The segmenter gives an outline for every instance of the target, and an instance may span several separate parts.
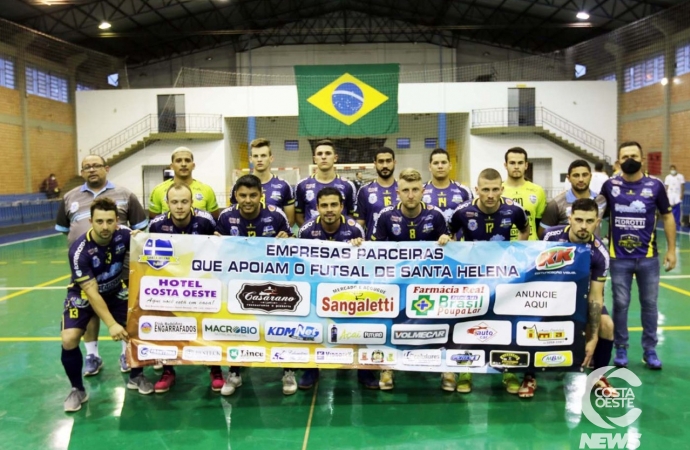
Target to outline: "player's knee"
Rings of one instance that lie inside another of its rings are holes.
[[[599,337],[605,339],[610,340],[614,340],[614,325],[611,316],[607,315],[602,315],[600,324],[599,333]]]
[[[84,339],[86,342],[90,342],[98,340],[98,336],[100,329],[100,321],[98,317],[94,315],[94,316],[90,319],[84,334]]]
[[[71,350],[77,348],[79,344],[81,337],[83,333],[83,330],[76,328],[72,328],[70,329],[66,329],[61,332],[62,347],[66,350]]]

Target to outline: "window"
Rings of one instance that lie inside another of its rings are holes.
[[[600,81],[616,81],[616,74],[614,73],[610,73],[612,74],[608,74],[599,78]]]
[[[628,92],[648,86],[661,81],[664,77],[664,56],[660,55],[650,59],[640,62],[628,67],[624,71],[624,91]]]
[[[14,70],[14,61],[8,58],[0,57],[0,85],[7,88],[14,89],[15,87]]]
[[[78,82],[76,86],[76,90],[79,91],[87,91],[94,90],[94,87],[90,85]]]
[[[685,45],[677,48],[676,51],[676,76],[682,75],[686,73],[690,72],[690,43]]]
[[[119,83],[119,74],[117,73],[112,74],[108,75],[107,80],[108,84],[115,87],[118,87]]]
[[[53,75],[38,68],[27,66],[26,71],[26,89],[28,94],[35,95],[66,103],[69,103],[68,86],[67,78],[57,75]]]
[[[579,64],[575,64],[575,78],[580,78],[586,75],[587,69],[588,68],[584,65]]]

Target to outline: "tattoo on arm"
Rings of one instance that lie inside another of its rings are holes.
[[[592,336],[597,336],[600,324],[601,318],[602,309],[601,305],[594,301],[589,301],[588,318],[588,322],[590,330]]]

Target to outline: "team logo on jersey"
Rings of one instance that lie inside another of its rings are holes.
[[[422,201],[425,203],[431,203],[431,196],[429,195],[424,195]]]
[[[433,227],[434,228],[432,223],[425,223],[423,226],[422,232],[425,233],[429,233],[433,231]]]
[[[274,227],[270,225],[268,225],[264,227],[264,231],[263,234],[264,236],[271,235],[275,234]]]
[[[653,193],[651,189],[649,188],[643,188],[640,194],[640,196],[645,197],[652,197],[653,195]]]
[[[349,220],[348,218],[347,224],[350,226],[355,226],[356,224],[355,220],[350,218]]]
[[[470,219],[468,222],[468,228],[472,231],[473,231],[477,230],[478,226],[477,221],[474,219]]]
[[[78,212],[79,208],[79,203],[77,202],[72,202],[70,206],[70,212],[74,214],[74,213]]]
[[[400,224],[399,224],[395,223],[397,224],[392,224],[392,233],[396,235],[400,235],[402,230]]]
[[[506,228],[510,228],[512,226],[512,222],[511,219],[507,218],[502,218],[504,219],[501,219],[500,227]]]
[[[611,193],[613,197],[618,197],[620,194],[620,187],[618,186],[613,186],[611,190]]]
[[[172,242],[166,239],[158,239],[148,238],[144,244],[143,254],[139,256],[138,262],[144,262],[154,269],[159,270],[166,266],[170,263],[175,264],[179,264],[179,258],[174,256],[174,250]]]
[[[536,204],[537,202],[537,196],[535,195],[531,195],[530,194],[529,199],[532,204]]]
[[[230,230],[230,235],[233,236],[238,236],[239,234],[239,230],[237,226],[232,226]]]
[[[271,194],[271,198],[275,200],[281,200],[282,198],[282,196],[280,192],[278,191],[273,191]]]
[[[463,200],[462,195],[458,194],[459,195],[453,195],[452,198],[452,202],[455,203],[461,203]]]
[[[93,268],[98,268],[100,265],[100,259],[97,257],[99,256],[94,255],[92,259],[92,262]]]
[[[372,194],[369,194],[368,200],[370,204],[375,204],[377,201],[377,195],[374,193],[370,193]]]
[[[305,194],[305,197],[307,201],[313,201],[315,197],[314,192],[313,190],[307,190]]]

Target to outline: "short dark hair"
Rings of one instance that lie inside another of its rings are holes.
[[[595,171],[600,172],[602,172],[604,169],[604,164],[601,162],[596,162],[594,168],[595,166]]]
[[[434,155],[441,154],[446,156],[449,162],[450,162],[450,158],[449,154],[445,149],[441,148],[436,148],[430,153],[429,162],[431,163]]]
[[[572,171],[576,168],[581,167],[586,167],[589,172],[591,173],[591,167],[588,162],[582,159],[579,159],[574,161],[569,165],[567,174],[570,175]]]
[[[378,156],[381,154],[391,154],[393,158],[394,161],[395,159],[395,151],[390,148],[384,146],[379,148],[375,151],[374,157],[374,161],[376,161]]]
[[[186,183],[180,182],[175,182],[167,189],[165,198],[168,199],[169,193],[172,190],[180,190],[185,189],[190,193],[190,197],[193,201],[193,194],[191,188]]]
[[[326,196],[333,195],[337,196],[339,199],[339,203],[342,205],[344,201],[343,198],[342,194],[338,189],[329,186],[322,189],[318,192],[317,197],[317,205],[322,197]]]
[[[621,143],[618,148],[617,155],[619,159],[620,157],[620,153],[621,149],[625,147],[636,146],[640,151],[640,156],[643,156],[643,151],[642,147],[638,142],[634,141],[627,141],[622,143]]]
[[[92,203],[90,207],[90,213],[92,218],[95,210],[109,211],[113,211],[117,218],[117,206],[115,202],[111,198],[105,197],[96,198]]]
[[[571,208],[571,214],[578,210],[587,212],[588,211],[593,211],[598,214],[598,206],[596,202],[592,199],[588,198],[579,198],[572,203]]]
[[[248,174],[240,177],[235,184],[235,192],[241,187],[245,187],[249,189],[258,189],[261,193],[262,189],[262,184],[260,179],[256,176],[252,174]]]
[[[315,153],[316,149],[320,146],[330,146],[337,155],[337,151],[333,142],[329,139],[323,139],[316,142],[313,148],[313,152],[311,153]]]
[[[478,179],[484,179],[490,181],[497,180],[495,179],[501,180],[502,178],[500,173],[496,170],[492,168],[488,168],[481,171],[478,177]]]
[[[507,164],[508,158],[508,154],[513,153],[520,154],[524,155],[526,163],[528,160],[528,156],[526,150],[520,147],[513,147],[509,149],[505,152],[504,158],[504,162],[506,162]]]

